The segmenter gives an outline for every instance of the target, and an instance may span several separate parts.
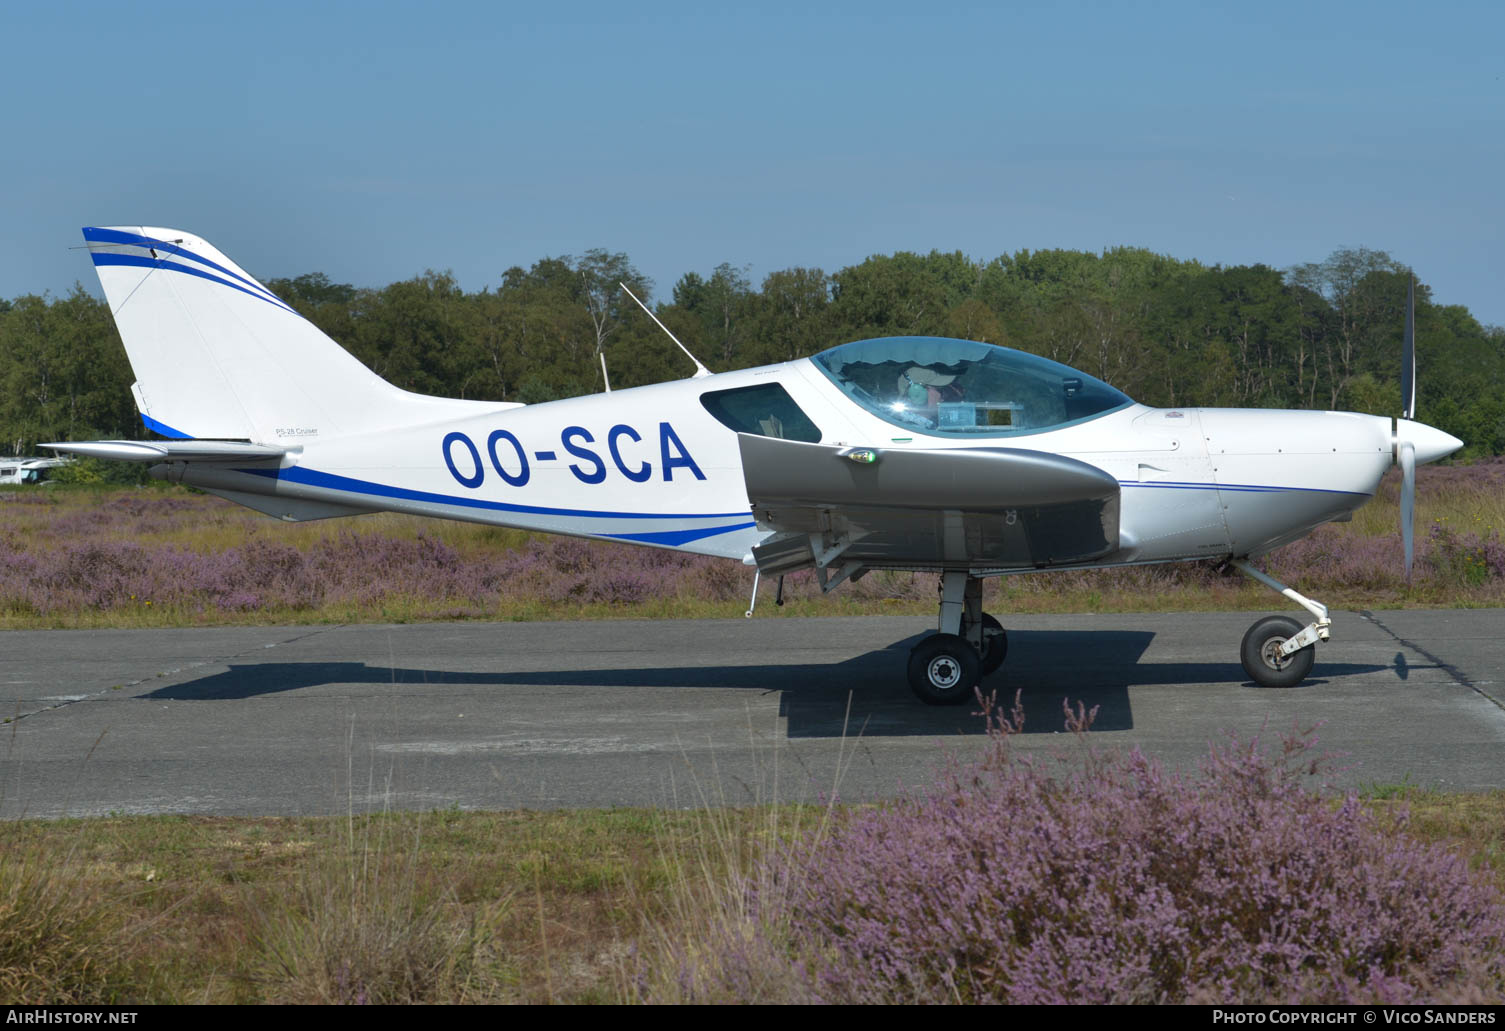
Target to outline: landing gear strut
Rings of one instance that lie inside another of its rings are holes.
[[[1000,667],[1007,654],[1007,636],[998,621],[981,610],[982,580],[961,571],[947,571],[942,575],[938,625],[938,632],[920,641],[911,652],[907,672],[911,688],[923,702],[934,705],[960,704],[974,697],[974,690],[983,677]]]
[[[1247,674],[1256,684],[1266,687],[1293,687],[1301,683],[1310,672],[1314,662],[1315,643],[1329,639],[1331,621],[1326,607],[1304,596],[1256,569],[1245,560],[1235,559],[1231,563],[1234,567],[1306,608],[1316,619],[1305,627],[1289,617],[1267,617],[1256,622],[1245,635],[1241,647],[1241,662]]]

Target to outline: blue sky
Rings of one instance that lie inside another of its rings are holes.
[[[1283,3],[867,3],[843,5],[336,3],[230,5],[114,2],[8,6],[0,42],[0,84],[8,101],[0,151],[5,220],[0,251],[0,296],[96,286],[77,231],[84,224],[157,224],[200,234],[262,278],[322,271],[337,281],[375,287],[434,268],[452,270],[467,290],[495,284],[506,267],[598,247],[627,252],[665,298],[680,274],[746,264],[752,281],[794,264],[834,270],[875,253],[936,248],[986,259],[1022,248],[1136,246],[1211,263],[1291,266],[1351,245],[1382,249],[1414,267],[1440,302],[1466,304],[1482,321],[1505,325],[1505,51],[1505,3]]]

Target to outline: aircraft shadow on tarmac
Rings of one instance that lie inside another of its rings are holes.
[[[468,672],[372,665],[361,662],[271,662],[229,666],[228,670],[141,694],[139,698],[190,701],[238,700],[330,685],[494,685],[499,687],[676,688],[737,688],[780,693],[780,714],[787,719],[788,737],[837,737],[845,733],[889,736],[984,733],[974,705],[930,708],[912,696],[901,674],[908,651],[925,635],[917,635],[838,663]],[[1155,634],[1145,631],[1011,631],[1009,657],[1000,671],[984,681],[984,691],[996,691],[1002,702],[1011,703],[1013,691],[1022,689],[1026,733],[1054,733],[1062,729],[1062,701],[1099,707],[1093,730],[1125,730],[1133,728],[1128,686],[1212,685],[1210,691],[1254,689],[1238,663],[1140,663]],[[1388,666],[1324,663],[1317,668],[1327,678],[1373,673]],[[1320,677],[1307,680],[1297,691],[1323,685],[1329,681]]]

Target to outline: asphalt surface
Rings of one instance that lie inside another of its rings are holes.
[[[971,706],[936,710],[914,700],[904,680],[906,653],[929,626],[916,618],[788,619],[761,615],[751,620],[5,632],[0,637],[0,818],[134,813],[311,814],[386,807],[409,809],[669,805],[884,797],[923,785],[948,754],[967,755],[986,743]],[[1404,784],[1447,790],[1505,788],[1505,617],[1501,610],[1335,612],[1334,633],[1306,684],[1286,691],[1253,687],[1237,662],[1240,637],[1259,614],[1008,616],[1010,658],[987,685],[1008,696],[1021,688],[1028,721],[1016,747],[1031,751],[1079,747],[1061,728],[1064,698],[1099,707],[1090,738],[1099,747],[1137,746],[1174,764],[1191,764],[1229,733],[1273,742],[1283,730],[1319,725],[1320,751],[1341,753],[1333,782],[1356,787]]]

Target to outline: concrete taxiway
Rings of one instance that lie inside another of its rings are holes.
[[[972,706],[936,710],[917,703],[904,682],[906,652],[929,628],[918,618],[789,619],[761,616],[748,620],[5,632],[0,686],[0,817],[131,813],[306,814],[384,807],[412,809],[659,805],[816,799],[835,791],[848,800],[888,796],[924,783],[948,751],[966,754],[984,743]],[[1190,764],[1229,732],[1271,740],[1294,725],[1320,725],[1321,750],[1341,753],[1337,784],[1408,784],[1447,790],[1505,788],[1505,614],[1498,610],[1335,612],[1334,640],[1320,647],[1312,678],[1294,690],[1260,689],[1248,682],[1236,658],[1240,638],[1257,614],[1001,616],[1011,636],[1008,662],[986,685],[1008,696],[1020,688],[1029,720],[1017,746],[1028,751],[1075,746],[1060,730],[1063,698],[1100,707],[1091,737],[1099,746],[1136,746],[1176,764]]]

